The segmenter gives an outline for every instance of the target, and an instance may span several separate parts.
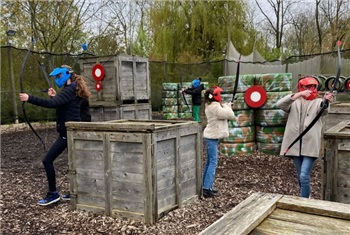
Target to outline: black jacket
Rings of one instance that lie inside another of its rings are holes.
[[[76,95],[75,88],[76,90],[76,86],[75,82],[65,86],[57,95],[53,97],[48,99],[34,96],[30,95],[28,101],[30,103],[40,106],[48,108],[56,108],[56,128],[58,133],[62,136],[66,136],[66,131],[65,122],[72,121],[81,121],[80,112],[80,103],[82,98]]]
[[[89,100],[87,99],[81,99],[80,104],[80,115],[81,121],[86,122],[91,122],[91,117],[89,104]]]
[[[187,94],[191,94],[192,96],[192,104],[195,105],[201,105],[201,93],[203,89],[204,91],[204,86],[202,83],[199,87],[195,88],[189,88],[183,91]]]

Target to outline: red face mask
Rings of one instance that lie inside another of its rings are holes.
[[[214,89],[213,94],[213,98],[211,98],[218,102],[222,102],[221,91],[222,93],[223,89],[217,86],[213,86]]]
[[[304,99],[308,100],[312,100],[316,98],[318,94],[317,88],[318,86],[318,81],[313,77],[306,77],[299,80],[298,85],[298,89],[299,93],[301,91],[308,90],[312,91],[311,95],[307,97],[304,97]]]

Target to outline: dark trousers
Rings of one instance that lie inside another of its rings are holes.
[[[54,165],[53,163],[56,158],[67,148],[67,139],[68,138],[59,136],[49,150],[42,161],[45,168],[46,173],[49,187],[49,191],[53,192],[57,190],[56,185],[56,181]]]

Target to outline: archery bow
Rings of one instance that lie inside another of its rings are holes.
[[[319,112],[311,122],[304,130],[288,147],[285,151],[284,154],[285,157],[290,148],[304,136],[314,125],[319,119],[322,115],[325,109],[328,108],[329,104],[329,101],[325,99],[322,104],[321,108]],[[340,39],[337,43],[338,64],[338,65],[336,77],[334,80],[333,85],[330,90],[330,93],[333,93],[334,89],[336,89],[337,84],[338,84],[341,72],[341,57],[340,50],[341,42]]]
[[[231,102],[234,102],[236,93],[237,91],[239,79],[240,63],[241,55],[240,53],[237,65],[236,77],[235,81],[235,85],[233,90],[233,94]]]
[[[20,79],[20,87],[21,93],[25,93],[23,83],[23,74],[25,66],[26,63],[32,50],[34,46],[34,42],[35,42],[34,38],[32,38],[32,42],[24,59],[22,63],[19,77]],[[22,102],[22,110],[25,120],[33,132],[38,138],[43,146],[44,150],[46,150],[46,147],[44,142],[39,135],[35,130],[31,124],[27,116],[25,106],[25,102]]]

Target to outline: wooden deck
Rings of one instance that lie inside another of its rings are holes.
[[[283,195],[264,193],[254,193],[249,197],[230,211],[217,221],[199,234],[202,235],[241,235],[245,234],[258,235],[276,234],[277,235],[302,235],[309,234],[328,235],[332,234],[339,235],[350,235],[350,205],[341,203]]]

